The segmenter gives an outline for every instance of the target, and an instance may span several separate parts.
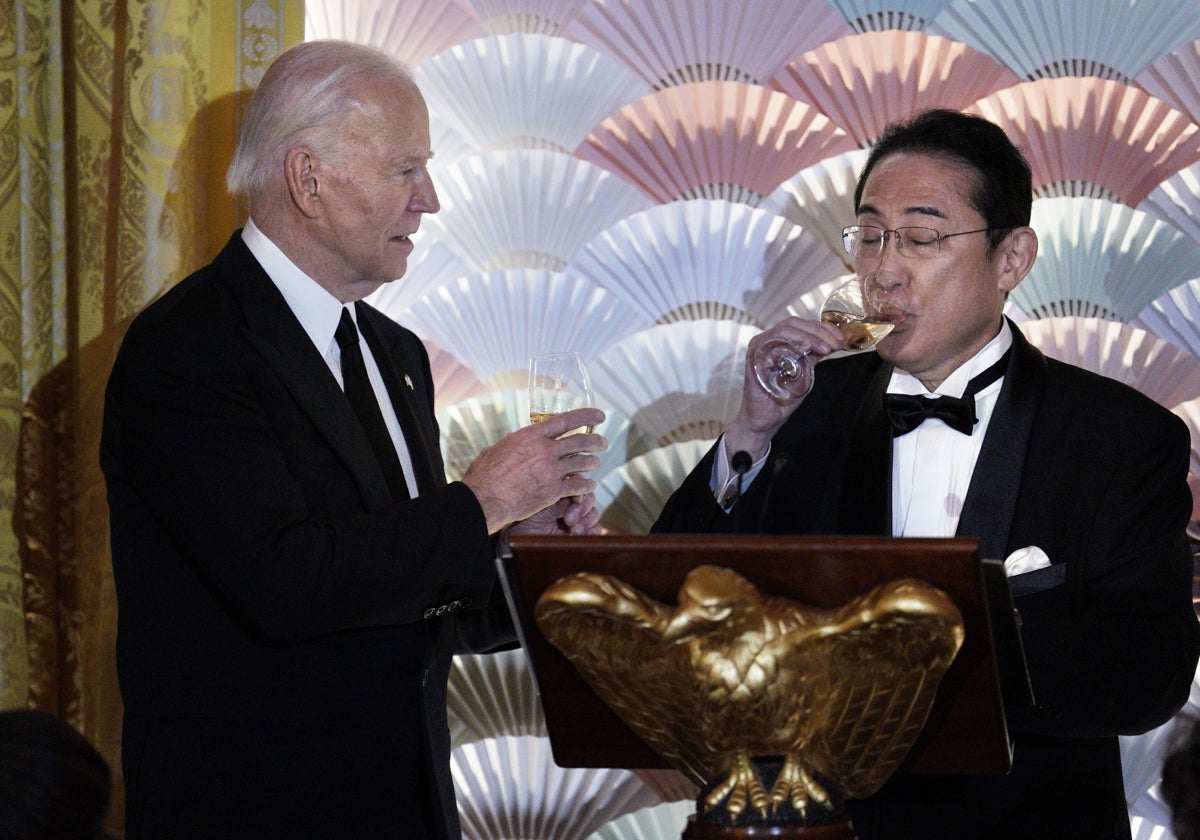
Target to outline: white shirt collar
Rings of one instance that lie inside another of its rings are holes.
[[[276,286],[310,338],[323,356],[328,354],[341,315],[342,303],[292,262],[254,223],[252,219],[248,219],[242,231],[243,241]],[[351,306],[351,315],[355,314]]]
[[[968,383],[976,374],[981,373],[1001,358],[1013,344],[1013,338],[1009,324],[1006,319],[999,333],[973,357],[958,368],[937,387],[932,393],[914,376],[897,368],[893,372],[887,389],[888,393],[898,393],[920,395],[934,394],[961,397]]]

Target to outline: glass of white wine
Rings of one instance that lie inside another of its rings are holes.
[[[552,416],[577,408],[594,406],[595,402],[587,370],[582,355],[576,352],[561,352],[534,356],[530,360],[529,375],[529,420],[534,423],[542,422]],[[573,431],[593,432],[593,427],[581,428]]]
[[[872,274],[859,278],[853,278],[837,286],[822,305],[821,320],[838,327],[843,335],[843,350],[851,352],[869,350],[892,330],[900,318],[901,312]],[[753,360],[753,368],[760,385],[780,402],[794,401],[807,394],[812,385],[814,361],[809,356],[809,351],[783,339],[774,339],[759,345]]]

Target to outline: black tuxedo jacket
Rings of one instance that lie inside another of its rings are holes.
[[[360,307],[360,324],[400,409],[407,403],[417,422],[405,432],[420,484],[418,499],[394,503],[360,426],[324,360],[237,233],[214,262],[176,286],[134,320],[118,355],[106,394],[101,460],[107,483],[118,610],[118,670],[125,709],[123,751],[129,837],[458,837],[444,694],[453,653],[488,649],[514,640],[512,625],[495,580],[494,553],[481,508],[465,484],[447,484],[439,451],[428,357],[418,338],[369,307]],[[434,824],[415,829],[422,809]]]
[[[1200,628],[1191,601],[1192,559],[1184,532],[1193,506],[1186,482],[1191,444],[1183,422],[1136,391],[1109,379],[1042,356],[1013,326],[1014,348],[964,504],[958,534],[980,538],[982,557],[1003,559],[1019,548],[1038,545],[1051,557],[1052,567],[1011,579],[1037,707],[1006,710],[1015,750],[1012,771],[1002,778],[959,778],[897,775],[878,795],[850,807],[860,838],[1126,838],[1130,834],[1116,735],[1142,732],[1166,721],[1186,701],[1200,650]],[[872,353],[821,362],[812,392],[775,436],[767,464],[730,515],[718,508],[710,489],[711,451],[668,501],[653,530],[661,532],[757,531],[787,534],[891,534],[891,435],[881,404],[892,368]]]

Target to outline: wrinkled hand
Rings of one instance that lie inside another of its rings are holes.
[[[562,499],[532,516],[514,524],[511,529],[511,533],[545,535],[595,535],[601,533],[600,523],[600,512],[597,507],[594,492],[581,496],[574,496]]]
[[[599,453],[607,450],[607,440],[599,434],[566,434],[581,427],[593,427],[603,422],[605,414],[597,408],[580,408],[554,416],[544,422],[519,429],[482,450],[461,479],[474,493],[484,512],[490,533],[495,533],[505,526],[541,515],[530,527],[547,527],[552,507],[565,500],[568,504],[555,514],[555,520],[570,513],[576,524],[567,526],[575,533],[590,529],[588,504],[593,508],[595,481],[582,475],[600,467]],[[577,512],[569,501],[573,496],[583,499]]]
[[[725,432],[726,444],[729,453],[743,449],[755,459],[765,453],[770,440],[787,419],[802,402],[804,398],[784,403],[776,401],[759,383],[753,369],[752,361],[755,351],[761,344],[774,339],[782,339],[809,351],[808,363],[812,364],[842,346],[843,336],[836,327],[819,321],[790,317],[750,339],[747,349],[741,405],[738,414]]]

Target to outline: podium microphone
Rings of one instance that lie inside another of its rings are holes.
[[[741,511],[742,507],[740,503],[743,490],[743,482],[744,476],[752,466],[752,460],[749,454],[743,450],[738,450],[731,456],[730,465],[737,475],[735,508],[734,513],[734,533],[740,532]]]

